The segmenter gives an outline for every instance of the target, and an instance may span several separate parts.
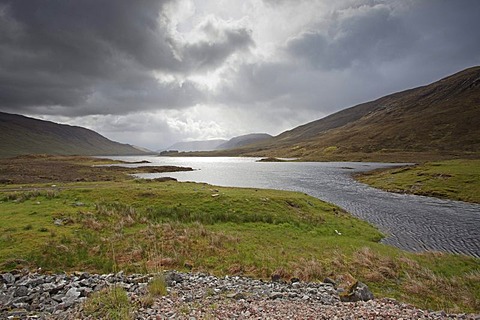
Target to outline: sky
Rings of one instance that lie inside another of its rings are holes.
[[[207,140],[263,132],[275,135],[345,108],[395,92],[430,83],[471,66],[480,65],[480,0],[229,0],[0,0],[0,111],[20,114],[62,123],[87,127],[113,140],[157,150],[163,149],[178,141]]]

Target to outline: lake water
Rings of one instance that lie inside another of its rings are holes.
[[[299,191],[340,206],[352,214],[375,225],[388,236],[382,242],[410,251],[444,251],[465,254],[480,257],[480,205],[420,196],[391,193],[372,188],[356,181],[351,177],[352,173],[369,171],[378,168],[397,166],[401,164],[345,162],[256,162],[257,158],[162,157],[149,156],[132,157],[111,157],[115,159],[130,161],[148,160],[153,165],[171,165],[192,167],[197,170],[190,172],[179,172],[160,174],[139,174],[143,178],[153,178],[165,176],[176,178],[180,181],[188,181],[203,182],[220,186],[264,188]]]

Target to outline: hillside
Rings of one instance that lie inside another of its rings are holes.
[[[146,152],[127,144],[123,144],[112,141],[97,133],[86,128],[55,123],[13,114],[4,113],[0,112],[0,157],[8,157],[26,154],[47,154],[68,155],[72,154],[81,155],[127,155],[144,154]]]
[[[306,124],[285,132],[264,143],[254,144],[243,150],[243,154],[266,156],[282,156],[321,159],[333,158],[348,154],[387,154],[410,153],[415,159],[415,154],[441,155],[446,154],[472,154],[477,155],[480,151],[480,67],[473,67],[428,85],[393,94],[343,110],[319,120]]]
[[[171,151],[175,150],[180,152],[184,152],[207,151],[211,151],[216,150],[218,146],[228,141],[227,140],[219,139],[215,139],[213,140],[191,141],[184,141],[178,142],[172,145],[166,149]]]
[[[272,137],[272,136],[268,134],[264,133],[252,133],[254,134],[249,134],[235,137],[224,143],[220,145],[215,149],[220,150],[221,150],[237,148],[242,147],[246,145],[262,141],[273,138]]]

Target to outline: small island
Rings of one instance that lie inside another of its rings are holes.
[[[259,160],[256,161],[258,162],[285,162],[288,160],[285,160],[273,157],[266,157],[268,158],[263,158]]]

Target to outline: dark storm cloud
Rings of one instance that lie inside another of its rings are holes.
[[[208,70],[219,65],[233,53],[251,44],[250,34],[242,29],[217,30],[224,36],[216,39],[187,44],[175,41],[167,31],[168,18],[163,13],[164,4],[169,1],[127,0],[55,0],[47,1],[14,0],[0,2],[0,108],[15,110],[35,110],[48,113],[74,114],[105,113],[122,113],[145,109],[184,107],[197,103],[204,96],[193,84],[187,81],[180,84],[159,83],[151,71],[184,75],[199,70]]]
[[[245,106],[254,102],[263,101],[277,108],[290,106],[294,110],[318,110],[318,115],[324,115],[349,106],[394,92],[435,81],[442,77],[480,63],[480,38],[475,30],[480,30],[480,2],[467,0],[455,1],[367,1],[355,1],[345,2],[314,24],[308,26],[287,41],[279,50],[279,56],[284,55],[284,59],[268,62],[262,61],[243,65],[238,73],[232,76],[228,85],[221,90],[224,101],[230,100]]]

